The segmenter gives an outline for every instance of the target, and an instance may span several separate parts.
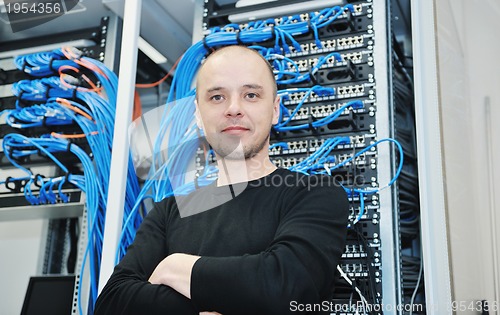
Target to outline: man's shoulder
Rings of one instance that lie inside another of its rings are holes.
[[[275,184],[279,181],[282,183],[278,189],[283,191],[281,194],[275,193],[283,198],[283,204],[286,210],[285,213],[295,213],[303,211],[309,214],[313,214],[318,215],[322,212],[323,217],[332,219],[347,218],[348,214],[348,202],[347,193],[335,177],[324,174],[313,174],[311,175],[284,169],[279,171],[277,175],[280,180],[275,179]]]

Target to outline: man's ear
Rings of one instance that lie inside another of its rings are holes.
[[[199,129],[203,130],[203,125],[201,117],[199,110],[199,108],[198,104],[197,99],[194,100],[195,106],[195,115],[196,123]]]
[[[274,125],[278,123],[280,107],[280,96],[276,96],[276,97],[273,104],[273,115],[272,124]]]

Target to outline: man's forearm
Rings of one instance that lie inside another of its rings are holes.
[[[201,256],[197,256],[179,253],[175,253],[168,256],[160,262],[153,272],[148,281],[153,284],[162,284],[170,287],[188,298],[191,298],[191,275],[194,264]]]

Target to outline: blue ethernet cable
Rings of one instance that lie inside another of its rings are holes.
[[[88,243],[86,255],[93,262],[91,268],[91,308],[96,297],[97,291],[97,281],[96,272],[100,259],[100,251],[102,247],[102,231],[104,224],[104,212],[106,200],[109,168],[116,99],[117,81],[116,75],[99,62],[85,57],[79,57],[100,70],[92,69],[106,95],[106,99],[94,92],[81,90],[78,86],[69,87],[61,84],[59,77],[42,78],[34,80],[27,80],[16,83],[13,87],[14,93],[19,99],[40,102],[47,101],[47,104],[22,108],[18,104],[17,111],[9,112],[9,121],[13,123],[15,127],[28,128],[37,126],[41,120],[45,125],[62,124],[73,121],[79,125],[86,136],[93,155],[94,162],[87,165],[100,171],[94,172],[91,178],[81,177],[73,183],[83,191],[88,191],[88,187],[93,187],[99,200],[89,204],[89,235],[95,235],[88,238],[94,240],[94,244]],[[73,66],[78,68],[77,63],[64,57],[60,49],[46,54],[39,54],[35,56],[26,56],[17,59],[19,67],[30,74],[44,76],[54,74],[61,66]],[[61,188],[63,183],[62,179],[33,179],[33,175],[27,171],[31,180],[26,190],[26,196],[34,202],[54,202],[54,188]],[[128,171],[129,186],[127,184],[126,216],[134,203],[140,189],[131,162]],[[92,117],[90,120],[61,105],[56,101],[61,98],[65,99],[67,104]],[[36,183],[41,186],[39,197],[35,201],[31,189],[31,183]],[[136,215],[128,230],[135,230],[140,222],[140,215]],[[25,148],[23,154],[36,154],[39,150],[29,150]],[[51,111],[58,111],[59,121],[53,117]],[[65,196],[60,189],[59,200],[66,201]],[[86,106],[72,100],[75,99],[83,100]],[[47,152],[52,152],[52,148],[48,145]],[[21,154],[17,150],[12,156]],[[96,198],[89,198],[91,202]],[[8,141],[4,146],[10,145]]]
[[[350,137],[335,137],[324,140],[325,141],[316,151],[301,162],[289,168],[290,170],[303,172],[304,173],[308,173],[322,167],[324,168],[324,164],[334,162],[334,160],[328,158],[330,153],[337,145],[350,143]],[[395,173],[387,185],[382,188],[372,189],[352,189],[344,187],[345,191],[349,193],[353,192],[356,193],[372,194],[391,186],[392,186],[399,176],[403,167],[404,153],[401,145],[397,140],[390,138],[383,138],[369,145],[358,152],[351,157],[342,162],[330,167],[319,174],[331,174],[332,171],[341,167],[352,161],[359,156],[384,142],[390,142],[395,144],[399,152],[399,162]]]
[[[272,150],[273,148],[280,147],[284,149],[288,149],[288,144],[285,142],[278,142],[276,143],[275,143],[269,146],[269,150]]]
[[[294,88],[283,90],[278,91],[278,95],[281,97],[280,102],[280,107],[281,109],[285,108],[285,112],[289,118],[283,121],[282,111],[280,110],[278,121],[278,123],[272,127],[277,131],[285,131],[292,130],[305,129],[309,128],[309,124],[307,124],[296,126],[286,126],[296,114],[313,92],[319,96],[328,96],[335,95],[335,90],[332,88],[316,85],[310,88]],[[305,94],[297,105],[292,113],[288,115],[288,111],[282,103],[286,97],[288,99],[288,95],[292,93],[298,93],[300,92],[305,92]]]
[[[19,56],[14,59],[15,64],[18,69],[27,73],[33,76],[37,76],[42,77],[52,75],[57,73],[60,67],[65,66],[70,66],[78,68],[80,66],[72,60],[67,60],[61,50],[53,50],[55,51],[37,53],[33,54]]]
[[[34,105],[27,107],[10,110],[6,110],[7,114],[5,118],[7,124],[14,128],[23,129],[35,127],[47,126],[70,125],[74,121],[66,116],[58,109],[61,105],[52,103],[46,103],[44,104]]]
[[[326,139],[324,143],[312,154],[302,161],[288,168],[293,171],[297,171],[308,174],[313,170],[317,169],[319,164],[323,165],[329,159],[328,157],[331,151],[341,144],[345,144],[350,143],[350,137],[335,137]]]
[[[309,69],[311,71],[307,72],[301,73],[298,66],[295,61],[283,55],[270,52],[267,48],[259,47],[261,46],[251,46],[260,52],[277,70],[275,70],[276,80],[277,84],[293,84],[311,81],[311,76],[314,76],[319,70],[330,58],[334,58],[338,63],[343,61],[342,57],[339,53],[335,52],[330,53],[324,56],[320,56],[317,63]],[[289,63],[292,66],[290,71]]]

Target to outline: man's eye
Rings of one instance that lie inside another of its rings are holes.
[[[214,95],[210,97],[210,100],[217,101],[221,101],[223,99],[222,95]]]
[[[255,93],[248,93],[247,96],[247,98],[252,99],[256,99],[258,95]]]

